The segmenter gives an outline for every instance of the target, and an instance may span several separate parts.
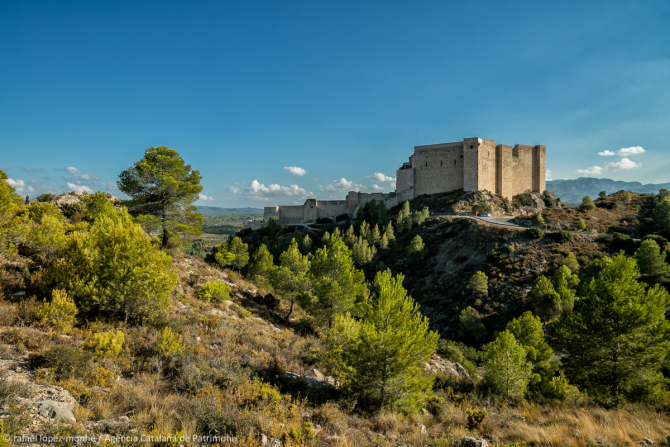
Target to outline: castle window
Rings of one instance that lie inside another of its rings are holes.
[[[443,161],[441,161],[441,167],[443,165]]]
[[[473,149],[474,146],[472,145],[470,145],[470,149]]]
[[[426,166],[427,168],[428,164],[426,161]]]

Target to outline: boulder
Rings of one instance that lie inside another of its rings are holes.
[[[54,400],[44,400],[44,401],[31,402],[30,406],[37,409],[41,416],[50,418],[57,422],[61,421],[66,422],[76,422],[76,419],[73,413],[73,405],[69,403],[53,401]]]
[[[485,439],[469,437],[464,437],[461,442],[461,446],[464,447],[488,447],[488,443]]]

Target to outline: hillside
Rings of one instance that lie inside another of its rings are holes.
[[[551,180],[546,182],[546,187],[548,191],[552,191],[565,202],[574,203],[580,203],[583,197],[587,195],[595,199],[602,190],[610,194],[623,190],[629,190],[632,192],[649,194],[650,193],[656,194],[662,188],[670,189],[670,183],[654,184],[643,184],[639,182],[633,182],[617,181],[609,179],[589,178],[581,177],[577,179],[561,180]]]
[[[75,196],[58,205],[16,202],[14,214],[2,214],[2,238],[29,235],[13,251],[5,248],[0,257],[0,391],[4,432],[17,436],[94,436],[108,442],[116,436],[130,437],[132,444],[167,446],[211,444],[249,446],[425,446],[436,447],[468,445],[463,438],[470,435],[498,445],[572,445],[640,443],[644,438],[660,444],[670,429],[665,403],[628,403],[613,409],[572,388],[551,369],[552,383],[563,383],[560,394],[541,394],[537,385],[520,397],[502,396],[489,384],[486,355],[509,323],[533,307],[529,295],[538,277],[555,274],[572,253],[583,272],[595,260],[616,254],[623,242],[631,254],[641,242],[618,231],[620,216],[634,213],[638,223],[629,218],[632,237],[644,235],[654,196],[633,195],[629,203],[614,195],[603,200],[607,205],[588,212],[562,208],[556,197],[526,196],[507,202],[483,192],[419,198],[410,204],[411,219],[401,218],[402,208],[380,217],[382,226],[396,226],[395,238],[367,261],[351,253],[364,275],[373,308],[381,299],[375,274],[389,268],[416,301],[442,339],[413,373],[432,382],[416,411],[374,406],[350,389],[348,371],[334,367],[331,345],[338,326],[320,322],[310,309],[310,300],[299,301],[289,320],[290,296],[271,289],[276,273],[253,276],[251,268],[222,267],[211,252],[203,259],[172,248],[160,250],[120,207],[105,205],[99,214],[92,214],[89,201]],[[575,232],[569,242],[548,234],[537,239],[522,228],[505,227],[457,216],[433,216],[416,213],[428,205],[446,213],[483,203],[495,209],[513,208],[530,218],[538,210],[557,223],[595,217],[606,236]],[[265,242],[278,263],[294,237],[311,263],[338,233],[356,250],[347,225],[279,226],[269,223],[264,229],[239,231],[251,255]],[[461,314],[470,308],[485,331],[463,332]],[[468,283],[477,271],[487,275],[487,294],[475,294]],[[126,299],[116,306],[85,298],[108,287],[113,291],[106,300]],[[163,283],[142,276],[148,261]],[[410,252],[418,235],[424,244],[421,252]],[[122,318],[125,306],[138,306],[137,313]],[[70,307],[55,290],[77,298]]]

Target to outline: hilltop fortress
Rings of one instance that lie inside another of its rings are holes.
[[[458,142],[418,146],[414,146],[414,153],[396,172],[396,191],[391,193],[364,193],[352,191],[348,193],[345,200],[326,200],[307,199],[303,205],[264,207],[264,221],[276,216],[280,224],[295,224],[311,222],[323,217],[333,219],[344,214],[354,217],[358,207],[373,199],[385,202],[388,208],[421,195],[447,192],[461,189],[467,192],[486,190],[509,199],[513,196],[527,191],[544,193],[546,186],[546,146],[515,145],[514,147],[503,145],[496,145],[493,140],[477,138],[468,138]]]

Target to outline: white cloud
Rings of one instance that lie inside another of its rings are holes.
[[[41,168],[34,168],[26,166],[20,165],[19,168],[27,172],[33,172],[42,173],[46,173],[47,171]]]
[[[638,168],[642,165],[638,163],[636,163],[627,158],[623,158],[621,161],[614,163],[609,164],[607,167],[608,170],[612,169],[613,170],[626,170]]]
[[[0,165],[0,169],[3,170],[9,170],[12,169],[8,166],[4,165]]]
[[[35,189],[31,186],[28,187],[28,192],[33,193],[35,192]]]
[[[73,167],[68,167],[64,170],[70,173],[76,178],[84,180],[97,180],[101,178],[97,175],[93,173],[82,173],[80,170]]]
[[[617,151],[617,154],[621,156],[635,155],[644,153],[646,152],[642,147],[638,146],[637,147],[633,147],[623,148]]]
[[[551,177],[552,176],[551,171],[547,169],[546,172],[546,180],[552,180]]]
[[[302,176],[306,174],[306,170],[302,168],[295,166],[290,166],[282,168],[286,171],[295,176]]]
[[[616,155],[616,153],[612,151],[608,150],[604,150],[606,151],[598,152],[599,157],[600,156],[612,156]]]
[[[376,184],[373,184],[371,187],[372,190],[377,191],[384,191],[385,188],[380,186]]]
[[[314,194],[296,185],[282,186],[277,184],[273,184],[266,186],[260,183],[256,180],[253,180],[250,185],[230,186],[227,190],[232,193],[243,197],[250,200],[259,201],[268,201],[279,198],[288,197],[293,197],[299,199],[305,199],[309,197],[314,197]]]
[[[25,182],[22,180],[14,180],[11,178],[7,178],[7,183],[11,186],[16,189],[17,192],[23,192],[23,188],[25,187]]]
[[[206,196],[205,194],[199,193],[199,200],[208,201],[213,201],[213,197],[211,196]]]
[[[87,186],[81,184],[77,184],[69,182],[67,182],[67,185],[68,191],[80,192],[80,193],[85,191],[91,193],[93,192],[92,189]]]
[[[383,173],[376,172],[372,175],[367,177],[373,179],[375,182],[380,183],[384,183],[395,184],[396,180],[394,177],[390,177],[383,174]]]
[[[320,188],[323,191],[358,191],[365,186],[352,182],[354,181],[349,181],[344,178],[338,180],[334,180],[332,184],[325,186],[321,185]]]
[[[604,169],[598,166],[594,166],[583,170],[579,169],[576,170],[577,173],[587,175],[601,175]]]

